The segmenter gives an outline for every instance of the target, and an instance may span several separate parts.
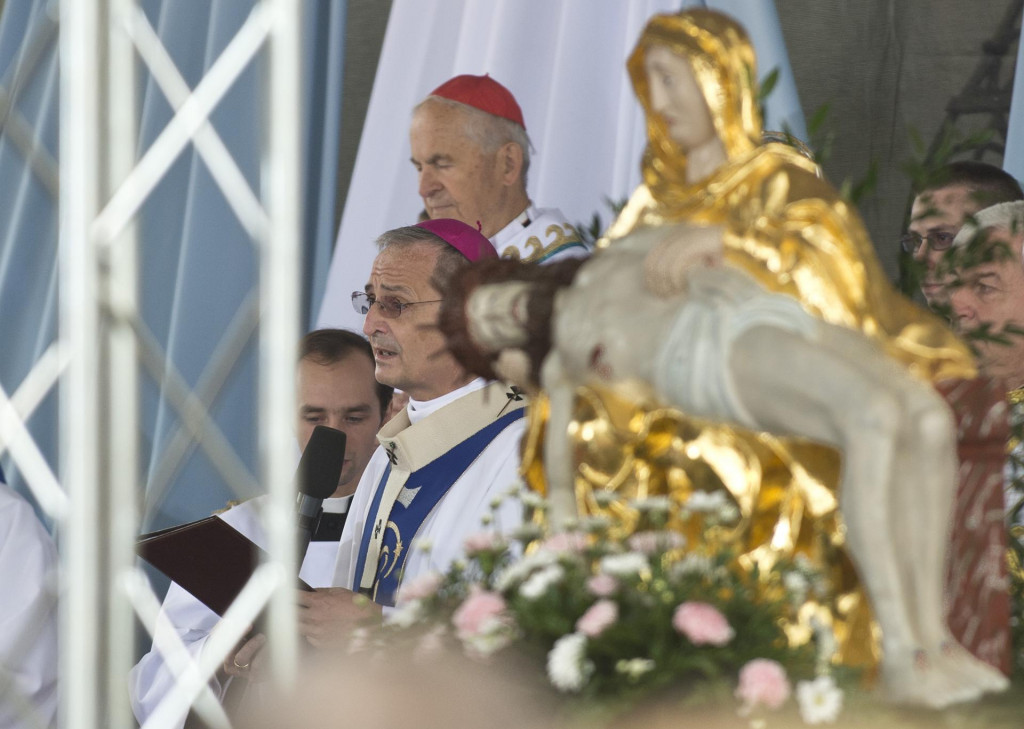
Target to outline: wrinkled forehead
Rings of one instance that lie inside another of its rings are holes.
[[[373,263],[367,287],[374,289],[376,293],[398,293],[403,291],[415,294],[435,290],[431,281],[439,253],[439,247],[426,243],[392,243],[379,252]]]
[[[474,137],[474,110],[459,103],[429,97],[414,109],[410,125],[410,139],[415,147],[478,147],[480,143]]]

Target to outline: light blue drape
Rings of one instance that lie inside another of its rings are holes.
[[[28,128],[47,157],[57,160],[59,88],[55,4],[40,0],[7,0],[0,21],[0,87],[13,102],[11,113],[0,113],[0,383],[10,395],[57,334],[57,207],[53,180],[38,171],[47,167],[15,144],[19,128]],[[172,366],[191,387],[198,385],[258,276],[255,248],[230,209],[199,155],[188,146],[139,213],[140,299],[143,320]],[[322,288],[333,237],[345,0],[315,0],[304,4],[303,106],[295,111],[304,123],[304,188],[305,322],[309,321],[310,303]],[[166,382],[142,377],[142,487],[147,487],[143,528],[153,529],[202,517],[235,497],[201,450],[192,445],[164,490],[148,488],[181,422],[163,394]],[[187,83],[193,88],[251,12],[255,0],[143,0],[142,7]],[[261,58],[256,59],[217,107],[210,120],[254,190],[259,194],[262,93]],[[250,338],[240,361],[213,398],[212,417],[252,474],[257,470],[255,338]],[[172,117],[171,106],[140,63],[140,153],[148,147]],[[57,471],[57,396],[52,394],[28,424],[52,466]],[[6,454],[3,460],[11,483],[20,485],[19,471]],[[31,74],[16,74],[29,54],[40,57]]]

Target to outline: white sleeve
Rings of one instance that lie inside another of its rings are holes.
[[[14,691],[26,700],[42,721],[41,726],[54,726],[57,706],[58,655],[57,648],[57,554],[51,539],[29,504],[5,485],[0,485],[0,584],[3,588],[0,592],[0,679],[12,681]],[[17,729],[31,724],[23,719],[11,700],[0,701],[0,729]]]
[[[160,644],[167,633],[175,633],[185,646],[193,661],[197,661],[207,641],[210,632],[220,619],[218,615],[178,585],[172,582],[160,611],[168,620],[159,622],[151,649],[133,668],[129,675],[129,692],[133,712],[140,723],[144,723],[175,684],[175,676],[156,646]],[[212,689],[219,698],[224,690],[215,676],[210,683]],[[187,714],[185,710],[177,726],[183,726]]]
[[[355,590],[355,570],[361,536],[375,489],[386,467],[388,460],[382,448],[378,448],[374,453],[363,473],[353,497],[339,544],[333,586]]]

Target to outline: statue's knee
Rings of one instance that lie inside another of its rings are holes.
[[[858,400],[858,404],[852,410],[849,416],[850,424],[857,431],[865,430],[880,434],[886,434],[894,437],[902,429],[902,425],[907,414],[898,398],[892,393],[885,389],[876,389],[864,393]]]

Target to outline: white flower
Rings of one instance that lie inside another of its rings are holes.
[[[504,500],[502,496],[497,496],[492,499],[489,503],[490,508],[493,510],[497,510],[501,505]]]
[[[815,616],[811,616],[810,625],[814,634],[816,646],[816,664],[820,672],[824,673],[832,663],[832,660],[838,648],[838,644],[832,627],[824,623]]]
[[[725,492],[720,490],[710,492],[700,491],[694,491],[686,501],[687,508],[693,511],[703,513],[718,513],[725,507],[728,502]]]
[[[683,548],[686,543],[685,537],[677,532],[671,531],[644,531],[632,534],[627,541],[628,546],[633,550],[647,555],[651,555]]]
[[[597,533],[608,529],[613,524],[609,517],[599,516],[590,516],[580,520],[580,527],[584,532],[591,533]]]
[[[546,509],[548,505],[546,500],[534,491],[529,490],[525,490],[520,494],[520,499],[524,506],[534,509]]]
[[[422,553],[428,553],[432,551],[433,545],[432,541],[424,538],[416,540],[414,544],[414,549]]]
[[[577,633],[570,633],[557,640],[547,658],[547,674],[552,684],[562,692],[577,692],[586,684],[594,670],[594,665],[585,655],[587,640],[585,636]]]
[[[618,495],[613,491],[596,490],[592,493],[595,502],[598,506],[605,507],[609,506],[619,500]]]
[[[790,571],[783,574],[783,584],[785,588],[790,595],[794,603],[801,604],[805,601],[809,587],[809,583],[806,577],[801,573],[797,571]]]
[[[486,526],[490,525],[493,521],[493,515],[489,514],[482,515],[480,520],[482,525]]]
[[[642,658],[627,659],[618,660],[615,666],[616,672],[624,675],[633,680],[635,680],[654,669],[656,664],[653,660]]]
[[[653,496],[642,499],[637,499],[630,501],[629,505],[639,511],[644,512],[657,512],[668,513],[672,507],[673,501],[667,496]]]
[[[710,557],[706,555],[693,553],[695,554],[687,554],[670,569],[674,577],[684,577],[691,574],[706,576],[710,575],[713,569],[713,563]]]
[[[832,677],[825,675],[817,678],[812,681],[800,681],[797,686],[797,698],[802,719],[807,724],[834,723],[842,709],[843,693],[836,685]]]
[[[718,511],[718,516],[723,523],[731,523],[736,521],[739,516],[739,510],[733,503],[725,503]]]
[[[555,564],[558,560],[558,555],[551,551],[540,549],[524,557],[520,560],[502,569],[495,579],[495,587],[499,592],[504,592],[526,579],[534,570],[539,569]]]
[[[421,600],[413,599],[399,604],[384,616],[384,623],[388,625],[393,625],[400,628],[408,628],[417,623],[420,619],[423,613]]]
[[[461,639],[468,654],[475,657],[484,658],[501,649],[515,640],[518,636],[518,630],[514,627],[501,620],[492,619],[487,621],[482,627],[481,632]]]
[[[544,595],[551,587],[559,583],[564,576],[564,569],[559,565],[555,564],[544,568],[533,573],[519,588],[519,594],[525,598],[531,600],[537,599]]]
[[[608,555],[601,558],[599,565],[600,572],[617,577],[628,577],[639,574],[649,568],[649,564],[645,555],[635,552],[626,552],[628,553]]]
[[[543,531],[538,525],[528,522],[522,524],[509,534],[511,538],[521,542],[529,542],[537,539],[543,536]]]

